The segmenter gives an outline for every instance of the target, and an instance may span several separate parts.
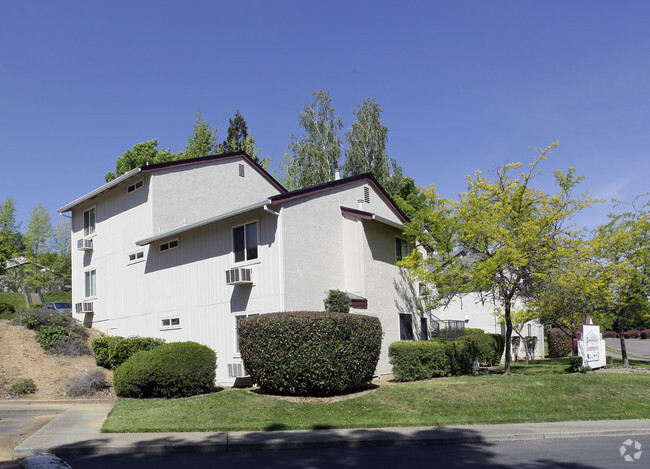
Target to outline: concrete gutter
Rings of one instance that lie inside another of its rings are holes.
[[[477,425],[438,427],[411,427],[368,429],[333,429],[298,431],[150,433],[113,434],[100,432],[101,427],[112,407],[111,403],[71,405],[57,417],[27,439],[14,450],[14,457],[23,457],[39,453],[68,454],[94,454],[98,455],[143,453],[156,454],[182,452],[212,452],[318,448],[350,448],[366,446],[396,446],[494,442],[625,435],[650,435],[650,419],[635,420],[582,421],[521,424]],[[42,406],[50,410],[55,406]]]

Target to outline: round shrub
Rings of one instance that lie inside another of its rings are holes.
[[[15,312],[15,308],[12,304],[0,302],[0,313],[13,313]]]
[[[606,331],[602,333],[602,337],[605,338],[617,338],[619,337],[617,332],[613,331]]]
[[[208,347],[194,342],[178,342],[174,343],[163,344],[149,351],[138,351],[114,370],[113,383],[116,394],[121,397],[144,398],[167,398],[184,397],[207,393],[214,390],[214,386],[216,363],[216,353]]]
[[[325,310],[329,312],[333,312],[348,313],[350,309],[350,298],[347,293],[339,290],[329,290],[328,296],[324,301]]]
[[[492,366],[499,363],[503,354],[505,346],[505,336],[498,334],[485,334],[475,334],[463,336],[460,339],[468,342],[469,352],[471,356],[477,358],[480,364],[484,364]]]
[[[358,385],[371,381],[379,358],[382,334],[379,318],[362,315],[324,312],[288,312],[267,314],[243,319],[238,324],[239,347],[245,368],[253,381],[268,393],[303,395],[329,395],[343,392]]]

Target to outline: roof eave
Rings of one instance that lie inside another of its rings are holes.
[[[90,192],[68,204],[56,210],[61,214],[69,211],[76,206],[116,186],[125,180],[141,172],[141,168],[139,167],[124,174],[109,182]]]
[[[234,210],[206,219],[170,230],[135,242],[136,246],[143,246],[154,243],[154,242],[173,237],[200,227],[242,214],[254,210],[261,208],[270,204],[270,199],[266,199],[257,203],[238,209]]]

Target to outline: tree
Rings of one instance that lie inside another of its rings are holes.
[[[42,255],[50,251],[48,244],[52,236],[52,229],[50,216],[45,208],[41,203],[33,209],[24,237],[27,256],[33,259],[38,259]]]
[[[647,323],[650,310],[648,299],[650,295],[650,212],[650,200],[638,206],[642,199],[649,194],[636,196],[630,205],[630,210],[617,215],[609,214],[610,222],[599,227],[593,244],[601,264],[600,275],[606,296],[603,308],[610,314],[619,332],[621,344],[621,350],[624,366],[628,366],[629,362],[626,351],[624,333],[625,329],[638,323]]]
[[[299,138],[292,134],[289,149],[292,155],[286,152],[282,167],[284,174],[281,182],[290,190],[294,190],[315,185],[333,180],[335,172],[339,169],[342,141],[338,134],[343,127],[341,119],[335,115],[329,92],[318,91],[313,94],[314,102],[304,107],[304,111],[299,118],[300,126],[305,130],[305,134]]]
[[[234,152],[243,151],[243,143],[246,139],[248,135],[248,129],[245,121],[238,109],[234,117],[234,118],[229,119],[229,127],[227,133],[227,137],[223,142],[221,146],[224,153],[229,152]]]
[[[128,150],[121,156],[116,159],[116,168],[115,172],[109,172],[104,176],[107,183],[133,169],[147,165],[177,160],[183,157],[183,153],[172,154],[169,149],[157,150],[158,140],[155,139],[135,144],[132,149]]]
[[[217,142],[217,126],[213,130],[207,122],[201,121],[200,116],[200,112],[197,112],[196,117],[196,121],[194,125],[194,132],[189,138],[185,151],[184,159],[200,157],[211,155],[218,153],[219,149]]]
[[[20,224],[16,223],[15,214],[15,200],[8,198],[4,202],[0,207],[0,276],[4,272],[6,261],[18,255],[22,249],[22,237],[19,230]]]
[[[368,172],[371,173],[392,197],[399,191],[403,177],[401,168],[388,155],[386,149],[388,128],[380,122],[381,108],[372,97],[365,100],[355,113],[357,118],[352,125],[352,129],[345,134],[348,145],[346,149],[346,159],[343,165],[343,172],[346,177]]]
[[[539,175],[538,167],[556,147],[557,143],[544,150],[538,150],[538,154],[525,170],[521,163],[508,164],[498,169],[495,180],[491,182],[478,171],[474,177],[467,176],[468,190],[461,194],[458,202],[441,199],[432,187],[425,192],[427,202],[412,223],[407,224],[406,235],[435,250],[433,255],[424,256],[416,249],[403,263],[417,280],[426,284],[433,293],[430,302],[433,307],[447,304],[455,297],[473,292],[491,300],[502,309],[506,327],[505,373],[510,375],[512,324],[511,311],[515,301],[528,299],[557,265],[574,255],[574,245],[578,232],[572,230],[569,224],[574,213],[593,202],[584,196],[572,199],[572,191],[582,178],[571,168],[566,172],[558,170],[554,173],[558,192],[552,195],[532,186],[535,177]]]

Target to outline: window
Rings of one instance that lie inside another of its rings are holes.
[[[143,182],[141,179],[133,184],[128,186],[127,189],[127,193],[130,193],[142,187],[143,186]]]
[[[427,340],[429,339],[428,334],[428,329],[427,320],[425,317],[421,317],[420,320],[421,325],[420,336],[420,340]]]
[[[84,211],[83,215],[84,219],[84,236],[87,236],[95,232],[95,207],[91,208],[91,209]]]
[[[233,241],[234,261],[237,263],[252,260],[258,258],[258,243],[257,222],[254,222],[233,228]]]
[[[85,272],[85,297],[87,298],[96,296],[96,270],[92,270]]]
[[[162,252],[177,248],[179,247],[179,240],[177,239],[165,243],[161,243],[159,246],[159,251]]]
[[[235,353],[238,354],[240,353],[238,337],[238,325],[241,320],[246,318],[249,317],[257,316],[260,314],[258,313],[251,313],[253,314],[248,314],[240,315],[236,316],[235,329]]]
[[[396,246],[396,261],[400,261],[404,258],[410,254],[407,241],[404,240],[400,238],[395,238]]]
[[[170,318],[165,318],[161,319],[161,329],[179,329],[181,328],[180,323],[180,318],[178,317],[172,317]]]
[[[128,256],[128,260],[129,258],[128,264],[136,263],[144,260],[144,251],[136,251],[138,252],[130,253]]]
[[[400,314],[400,340],[414,340],[413,327],[413,319],[411,314]]]

